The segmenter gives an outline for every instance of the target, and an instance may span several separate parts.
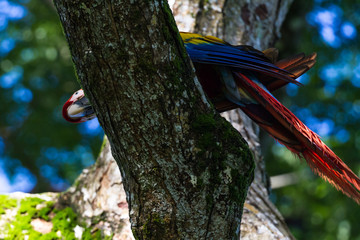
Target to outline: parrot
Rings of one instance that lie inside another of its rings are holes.
[[[278,61],[278,49],[272,48],[262,51],[257,50],[251,46],[245,45],[232,45],[216,37],[184,32],[180,32],[186,50],[193,64],[198,79],[204,91],[218,112],[223,112],[239,108],[264,130],[278,142],[283,145],[297,156],[304,158],[313,171],[360,205],[360,179],[332,150],[321,141],[320,137],[303,123],[288,109],[275,98],[272,93],[276,90],[290,83],[292,84],[301,85],[296,79],[313,67],[316,61],[316,52],[306,56],[303,52]],[[96,117],[95,113],[89,101],[84,94],[84,90],[80,89],[73,94],[63,106],[62,113],[65,120],[75,123],[85,122]]]

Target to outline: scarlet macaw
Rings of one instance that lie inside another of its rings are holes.
[[[302,53],[276,62],[277,54],[277,49],[269,49],[262,52],[246,45],[234,46],[229,44],[219,38],[190,33],[180,33],[188,53],[195,67],[196,74],[204,90],[219,112],[240,108],[254,121],[274,138],[298,156],[303,156],[313,171],[325,179],[337,188],[360,204],[360,179],[349,169],[345,163],[322,142],[316,133],[312,131],[274,97],[271,92],[289,83],[300,85],[295,79],[311,68],[315,63],[316,53],[306,56]],[[88,100],[84,95],[83,89],[73,94],[63,107],[63,117],[69,122],[84,122],[96,116]]]

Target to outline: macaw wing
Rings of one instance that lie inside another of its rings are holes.
[[[233,46],[220,39],[210,36],[202,36],[198,34],[185,33],[181,33],[186,49],[191,59],[195,63],[210,64],[238,69],[238,71],[245,70],[249,70],[261,73],[268,76],[288,82],[294,83],[300,86],[300,83],[296,81],[291,73],[273,64],[262,52],[258,51],[251,47],[245,45],[241,46]]]
[[[294,78],[297,78],[306,72],[313,67],[316,62],[316,58],[317,54],[315,53],[306,56],[304,53],[299,53],[299,54],[291,56],[276,62],[274,64],[278,67],[287,71],[291,73]],[[270,77],[262,77],[261,82],[265,85],[267,89],[271,92],[282,87],[287,84],[289,83],[282,80],[283,79],[278,79]]]

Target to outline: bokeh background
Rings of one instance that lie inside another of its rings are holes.
[[[19,191],[30,192],[62,191],[69,187],[82,170],[93,163],[100,149],[103,133],[96,119],[88,122],[76,125],[65,122],[61,116],[62,104],[79,88],[66,41],[54,8],[50,0],[0,0],[0,193]],[[318,52],[318,59],[315,68],[299,79],[305,85],[301,87],[290,85],[285,89],[276,93],[277,97],[314,131],[359,175],[360,165],[360,46],[359,42],[360,10],[360,1],[351,0],[326,0],[304,1],[299,0],[293,3],[282,30],[282,37],[276,44],[283,57],[300,52]],[[263,151],[266,159],[269,176],[277,176],[283,186],[272,190],[271,198],[281,211],[294,235],[299,239],[315,239],[336,240],[360,239],[360,206],[314,175],[304,161],[300,161],[287,150],[262,133]]]

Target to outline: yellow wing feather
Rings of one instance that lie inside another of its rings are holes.
[[[199,34],[184,32],[180,32],[180,34],[184,43],[197,44],[205,44],[214,43],[227,44],[226,42],[221,39],[211,36],[203,36]]]

